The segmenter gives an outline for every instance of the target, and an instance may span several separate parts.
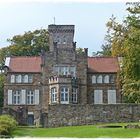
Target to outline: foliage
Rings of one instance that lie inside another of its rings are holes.
[[[6,56],[36,56],[40,55],[40,54],[42,50],[47,51],[49,50],[48,43],[49,45],[48,31],[45,29],[39,29],[41,30],[36,30],[31,32],[31,31],[26,32],[22,35],[17,35],[13,36],[13,38],[12,39],[8,39],[8,40],[11,44],[10,46],[3,48],[0,49],[0,63],[1,65],[4,61]]]
[[[98,51],[96,52],[97,53],[93,52],[93,56],[111,56],[112,54],[111,55],[112,43],[112,39],[110,30],[108,27],[107,34],[105,36],[104,41],[104,45],[103,43],[101,47],[102,51]]]
[[[17,122],[16,121],[12,116],[6,115],[1,115],[0,118],[0,135],[11,135],[13,131],[17,126]]]
[[[40,137],[38,138],[45,137],[58,137],[81,138],[103,138],[107,137],[112,138],[127,138],[140,137],[139,129],[133,129],[115,128],[99,128],[99,125],[88,125],[86,126],[71,126],[67,127],[51,128],[19,128],[14,131],[14,136],[23,137],[27,136],[32,137]],[[117,124],[103,124],[106,125],[113,125],[113,126],[117,125],[125,126],[129,124],[127,123],[119,123]],[[140,126],[140,123],[139,124]]]
[[[0,107],[4,106],[3,105],[3,101],[4,87],[5,75],[4,74],[0,74]]]
[[[140,23],[140,14],[139,16],[140,10],[140,3],[127,3],[128,8],[127,9],[128,13],[129,12],[128,16],[126,16],[122,23],[119,23],[117,22],[115,17],[113,15],[110,19],[107,24],[108,30],[110,31],[111,45],[112,46],[111,48],[112,56],[121,57],[123,57],[123,63],[122,72],[118,73],[120,74],[121,73],[120,77],[123,84],[123,91],[126,101],[132,103],[140,103],[140,94],[139,90],[140,84],[139,86],[140,74]]]
[[[126,102],[137,103],[139,103],[140,101],[140,80],[136,81],[137,80],[128,80],[126,81],[125,82],[125,83],[123,87],[124,91],[125,95],[124,93],[124,98]]]

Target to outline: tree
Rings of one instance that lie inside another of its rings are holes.
[[[122,76],[121,76],[123,84],[123,91],[125,98],[127,102],[136,103],[140,103],[140,15],[139,17],[140,9],[140,4],[138,3],[127,3],[128,6],[130,6],[126,9],[130,12],[129,13],[128,15],[122,23],[118,23],[115,18],[109,19],[111,20],[107,23],[107,27],[111,30],[112,34],[111,33],[112,41],[112,56],[121,56],[123,57],[123,61]]]
[[[48,31],[45,29],[39,29],[41,30],[36,30],[32,32],[30,31],[24,33],[26,34],[21,35],[17,35],[12,38],[13,39],[8,39],[8,41],[12,44],[9,47],[9,53],[10,55],[19,56],[36,56],[40,55],[41,51],[42,50],[47,51],[49,50],[49,46],[48,43],[49,45]]]

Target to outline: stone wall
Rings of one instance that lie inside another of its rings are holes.
[[[86,125],[104,123],[123,122],[130,122],[139,121],[140,119],[140,103],[139,105],[135,104],[124,104],[100,105],[90,105],[86,104],[88,105],[53,105],[49,106],[48,111],[48,115],[46,116],[47,122],[46,120],[46,124],[43,125],[46,127],[52,127],[67,126],[82,125]]]

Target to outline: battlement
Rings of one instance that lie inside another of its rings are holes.
[[[57,25],[53,24],[48,26],[48,31],[52,33],[57,33],[66,32],[70,32],[74,33],[74,29],[75,31],[74,27],[75,29],[74,25]]]

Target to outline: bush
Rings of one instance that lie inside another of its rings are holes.
[[[0,135],[11,135],[11,133],[17,126],[17,122],[16,121],[12,116],[8,115],[1,115],[0,118]]]

